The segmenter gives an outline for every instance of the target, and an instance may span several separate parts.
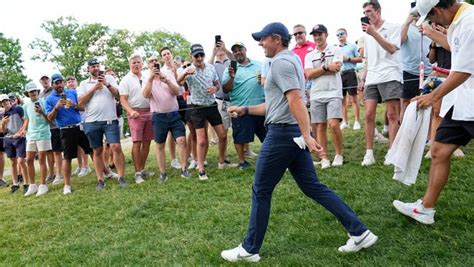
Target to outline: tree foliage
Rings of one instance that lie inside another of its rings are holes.
[[[18,39],[13,39],[5,37],[2,32],[0,34],[0,93],[17,92],[22,91],[23,87],[28,81],[27,77],[23,74],[22,57],[21,46]]]
[[[74,17],[61,17],[57,19],[44,22],[41,26],[49,35],[49,39],[35,39],[29,46],[38,52],[33,56],[33,60],[49,61],[55,64],[63,75],[74,75],[79,79],[84,78],[85,64],[91,57],[96,57],[103,62],[104,67],[113,69],[120,78],[129,71],[128,58],[134,51],[141,53],[144,59],[154,54],[158,56],[158,51],[163,47],[169,47],[175,56],[188,57],[190,44],[180,33],[173,33],[163,30],[150,32],[136,33],[130,31],[126,29],[111,29],[107,26],[102,25],[98,23],[81,25]]]

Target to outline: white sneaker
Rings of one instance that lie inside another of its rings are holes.
[[[26,193],[25,192],[24,196],[29,196],[37,193],[38,189],[38,186],[35,184],[30,184],[28,187],[28,189]]]
[[[346,244],[338,248],[339,253],[340,252],[356,252],[362,249],[363,248],[368,248],[375,244],[378,239],[379,238],[370,231],[371,230],[366,230],[364,233],[359,236],[350,236],[349,240],[346,243]]]
[[[342,130],[348,128],[349,126],[344,120],[340,125],[340,129]]]
[[[331,164],[329,160],[327,159],[322,159],[321,162],[321,169],[326,169],[332,166],[331,165]]]
[[[80,172],[82,169],[79,167],[77,167],[75,171],[71,173],[71,176],[77,176]]]
[[[313,161],[313,165],[316,166],[321,164],[321,161]]]
[[[40,186],[39,184],[38,190],[36,196],[40,196],[46,194],[49,190],[48,191],[48,186],[45,184],[41,184]]]
[[[112,178],[117,179],[120,177],[118,174],[110,170],[109,169],[109,173],[107,174],[103,173],[103,178],[106,179]]]
[[[222,163],[218,163],[218,169],[222,169],[221,170],[225,168],[235,168],[239,166],[239,164],[233,163],[229,162],[231,161],[226,160]]]
[[[414,219],[419,222],[423,223],[424,224],[433,224],[434,222],[434,216],[435,212],[436,212],[434,208],[425,208],[422,203],[422,199],[420,199],[413,203],[405,203],[398,200],[394,200],[393,202],[393,206],[401,213]]]
[[[374,157],[373,154],[368,154],[366,153],[363,160],[361,164],[363,166],[369,166],[375,164],[375,162],[376,162]]]
[[[66,195],[71,194],[72,192],[71,186],[69,185],[65,185],[63,190],[63,194]]]
[[[335,166],[342,166],[343,164],[343,156],[341,155],[335,155],[335,157],[332,163],[333,168]]]
[[[150,172],[144,169],[141,171],[141,173],[143,178],[145,179],[150,177],[154,177],[155,173],[154,172]]]
[[[189,163],[188,169],[195,169],[197,166],[197,162],[193,159],[194,160],[190,160]]]
[[[465,157],[465,155],[461,149],[459,148],[457,149],[453,152],[453,156],[456,157],[461,158]]]
[[[136,184],[140,184],[142,183],[146,181],[143,178],[142,172],[136,172],[134,176]]]
[[[353,130],[360,130],[361,128],[361,126],[359,122],[357,121],[355,121],[353,126]]]
[[[431,159],[431,150],[430,148],[424,156],[425,159]]]
[[[92,170],[88,167],[86,168],[84,168],[80,169],[80,171],[77,176],[79,177],[83,177],[88,175],[91,171]]]
[[[64,177],[62,176],[56,176],[53,181],[52,184],[54,185],[58,185],[64,183]]]
[[[232,262],[240,261],[240,260],[244,261],[253,262],[257,262],[261,259],[260,258],[259,254],[251,254],[246,251],[242,246],[241,244],[237,247],[229,250],[225,250],[221,252],[221,257],[226,260]]]
[[[244,157],[254,158],[258,157],[258,154],[253,151],[249,148],[246,152],[245,150]]]
[[[386,137],[382,136],[384,135],[382,134],[375,128],[374,135],[374,141],[381,143],[388,143],[389,141]]]
[[[175,168],[173,169],[177,169],[181,170],[181,165],[177,159],[173,159],[171,162],[171,167]]]

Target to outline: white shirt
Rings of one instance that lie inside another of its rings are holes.
[[[329,75],[322,75],[318,77],[310,80],[312,81],[310,95],[310,100],[334,98],[342,98],[342,81],[340,72]],[[332,63],[337,62],[343,62],[343,50],[339,46],[335,45],[327,45],[323,53],[316,49],[312,51],[305,56],[305,69],[310,69],[319,68],[325,65],[327,66]]]
[[[143,96],[143,89],[147,82],[147,78],[142,73],[142,81],[140,85],[140,80],[137,75],[129,71],[124,77],[120,83],[119,87],[121,96],[128,96],[128,102],[131,108],[141,108],[145,109],[150,107],[149,100]]]
[[[463,84],[462,84],[451,92],[453,101],[449,101],[449,105],[444,105],[440,113],[444,116],[454,104],[454,108],[452,118],[453,120],[468,121],[474,121],[474,65],[474,52],[473,48],[474,40],[474,6],[469,6],[458,18],[454,21],[452,23],[448,30],[447,37],[449,45],[451,49],[451,72],[459,72],[472,74]],[[445,98],[443,98],[443,103],[445,102]]]
[[[378,84],[393,81],[402,81],[402,73],[399,60],[399,49],[401,46],[401,25],[390,23],[385,21],[378,31],[379,34],[390,43],[396,46],[398,50],[395,53],[391,54],[384,49],[373,37],[367,34],[364,34],[364,45],[365,49],[364,51],[367,62],[367,73],[365,85]]]
[[[97,90],[85,106],[85,122],[106,121],[113,120],[117,119],[115,99],[109,89],[104,86],[103,88]],[[97,82],[97,80],[92,80],[90,77],[89,79],[82,81],[79,86],[76,90],[78,97],[80,97],[88,92]],[[118,85],[112,75],[105,75],[105,81],[118,89]]]

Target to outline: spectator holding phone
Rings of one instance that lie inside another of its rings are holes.
[[[365,85],[365,105],[366,109],[365,120],[365,134],[366,152],[361,165],[364,166],[375,164],[375,158],[373,153],[375,121],[377,105],[379,101],[385,102],[387,115],[389,123],[389,136],[390,144],[393,143],[399,127],[400,100],[402,93],[402,78],[399,59],[400,40],[401,34],[399,25],[388,22],[382,19],[380,3],[376,0],[367,2],[363,4],[363,11],[365,16],[362,23],[362,28],[365,33],[364,37],[365,47],[364,51],[367,62],[367,71],[361,82]]]
[[[85,107],[86,116],[84,124],[84,130],[89,140],[90,145],[93,150],[94,155],[93,160],[97,178],[96,191],[102,191],[105,187],[105,183],[104,179],[112,177],[117,178],[118,182],[121,187],[126,187],[127,183],[124,177],[125,173],[125,160],[120,141],[120,135],[117,116],[116,112],[115,99],[119,97],[119,91],[118,86],[114,78],[109,75],[104,75],[103,71],[100,71],[100,62],[94,58],[88,61],[88,71],[91,77],[81,82],[77,90],[77,94],[79,98],[79,103],[81,107]],[[117,169],[118,175],[115,175],[104,163],[103,150],[103,142],[104,136],[112,151],[115,165]]]

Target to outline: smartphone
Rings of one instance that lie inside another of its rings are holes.
[[[360,18],[361,23],[370,24],[369,18],[366,16]]]
[[[237,71],[237,61],[233,60],[232,60],[230,65],[234,71],[235,74]]]
[[[216,44],[220,42],[221,42],[221,35],[215,35],[215,42]]]
[[[416,6],[416,2],[411,2],[410,4],[412,9],[413,8]]]
[[[104,76],[104,71],[99,71],[99,76]]]
[[[66,94],[64,93],[63,93],[60,95],[62,100],[66,100],[67,98]]]
[[[155,67],[159,72],[160,70],[160,64],[159,63],[155,63],[154,65],[154,69]]]
[[[41,103],[37,102],[34,104],[35,108],[41,108],[40,104]]]

